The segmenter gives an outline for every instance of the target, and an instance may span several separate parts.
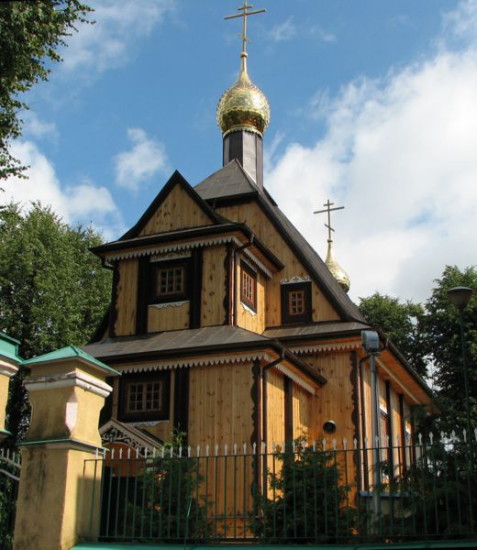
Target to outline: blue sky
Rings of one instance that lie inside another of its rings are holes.
[[[268,97],[273,118],[265,137],[266,170],[265,185],[280,206],[322,255],[326,253],[325,221],[312,214],[329,199],[347,207],[334,215],[336,257],[351,277],[351,296],[355,299],[378,291],[407,299],[424,300],[446,264],[464,266],[476,264],[477,174],[477,0],[264,0],[254,3],[255,9],[265,8],[268,12],[249,18],[249,73]],[[25,134],[11,146],[14,153],[31,166],[28,181],[12,179],[3,186],[2,202],[19,201],[27,208],[33,199],[49,205],[68,223],[93,224],[109,241],[116,238],[136,221],[176,168],[193,186],[221,166],[221,136],[215,121],[215,108],[222,93],[235,81],[239,65],[241,20],[224,21],[224,16],[235,13],[240,0],[91,0],[96,25],[81,25],[64,52],[64,63],[54,66],[49,82],[37,85],[25,98],[32,108],[25,116]]]

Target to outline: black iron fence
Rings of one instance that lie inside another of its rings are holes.
[[[93,494],[92,510],[100,506],[99,538],[105,541],[184,542],[256,541],[281,544],[429,540],[477,536],[477,444],[454,437],[419,439],[413,443],[386,444],[374,447],[324,442],[309,444],[302,440],[280,447],[256,449],[244,446],[193,448],[173,446],[151,453],[111,453],[89,461],[89,470],[102,477],[101,490]],[[96,533],[96,514],[91,514],[91,533]]]

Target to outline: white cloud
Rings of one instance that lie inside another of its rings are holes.
[[[172,12],[175,6],[175,0],[136,0],[132,2],[128,0],[97,0],[89,3],[96,10],[88,17],[95,24],[78,24],[78,30],[68,40],[68,50],[60,67],[69,72],[80,69],[96,72],[101,72],[109,68],[123,65],[129,59],[135,43],[139,38],[150,35],[154,28],[163,21],[166,14]]]
[[[449,22],[474,21],[474,34],[477,27],[477,0],[462,2],[457,12],[445,16],[446,34],[441,37],[439,49],[425,60],[377,80],[361,79],[346,86],[329,104],[325,119],[327,130],[324,137],[308,148],[296,143],[291,145],[268,173],[268,185],[272,195],[315,247],[324,257],[326,242],[325,220],[313,216],[312,211],[320,209],[327,198],[347,209],[334,215],[336,258],[351,275],[351,294],[354,299],[378,291],[402,297],[422,300],[428,297],[435,278],[439,277],[446,264],[464,266],[476,264],[477,234],[474,227],[477,216],[477,156],[475,152],[477,132],[477,51],[472,45],[454,52],[443,39],[462,30],[449,27]],[[318,91],[317,111],[323,118],[323,104]]]
[[[2,183],[3,192],[0,193],[0,198],[3,204],[11,202],[19,203],[24,210],[28,210],[33,202],[39,202],[45,206],[49,206],[67,223],[73,224],[80,223],[86,225],[92,224],[107,239],[114,239],[123,232],[124,228],[119,212],[109,191],[103,187],[96,187],[91,181],[82,181],[75,185],[63,186],[57,177],[54,166],[32,141],[17,141],[11,147],[12,155],[29,167],[26,174],[29,179],[10,178]]]
[[[337,39],[335,34],[322,28],[321,26],[316,25],[314,26],[313,26],[310,32],[311,35],[319,39],[320,41],[329,43],[334,42],[336,42]]]
[[[24,123],[22,132],[23,136],[30,136],[36,138],[50,138],[54,140],[58,139],[58,131],[55,123],[42,121],[35,112],[31,110],[27,110],[20,115]]]
[[[275,42],[279,42],[289,40],[293,38],[296,34],[296,28],[293,22],[293,18],[291,17],[279,25],[275,25],[268,33],[269,38]]]
[[[149,138],[144,130],[138,128],[128,129],[128,136],[133,144],[132,150],[119,153],[115,158],[115,167],[116,183],[120,186],[133,191],[137,191],[141,183],[145,182],[159,172],[167,172],[168,168],[167,156],[163,145],[155,140]]]

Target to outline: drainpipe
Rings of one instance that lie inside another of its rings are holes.
[[[233,283],[233,290],[232,288],[233,296],[232,319],[232,326],[236,326],[237,312],[237,271],[236,269],[238,253],[253,245],[254,239],[254,234],[252,233],[250,240],[246,243],[237,248],[233,252],[233,263],[232,267],[233,273],[232,279]]]

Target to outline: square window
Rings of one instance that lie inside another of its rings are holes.
[[[309,282],[301,283],[283,284],[281,288],[282,314],[282,324],[288,324],[311,322],[311,283]]]
[[[252,270],[247,264],[241,263],[241,282],[240,293],[241,301],[246,305],[255,311],[257,306],[257,273]]]
[[[189,299],[188,279],[189,281],[188,271],[189,263],[186,261],[172,261],[167,262],[158,262],[151,265],[152,274],[151,289],[151,302],[169,302]]]
[[[149,374],[141,376],[135,375],[124,375],[120,383],[120,394],[119,419],[124,421],[157,420],[168,419],[169,413],[170,372],[158,372],[160,373]]]

